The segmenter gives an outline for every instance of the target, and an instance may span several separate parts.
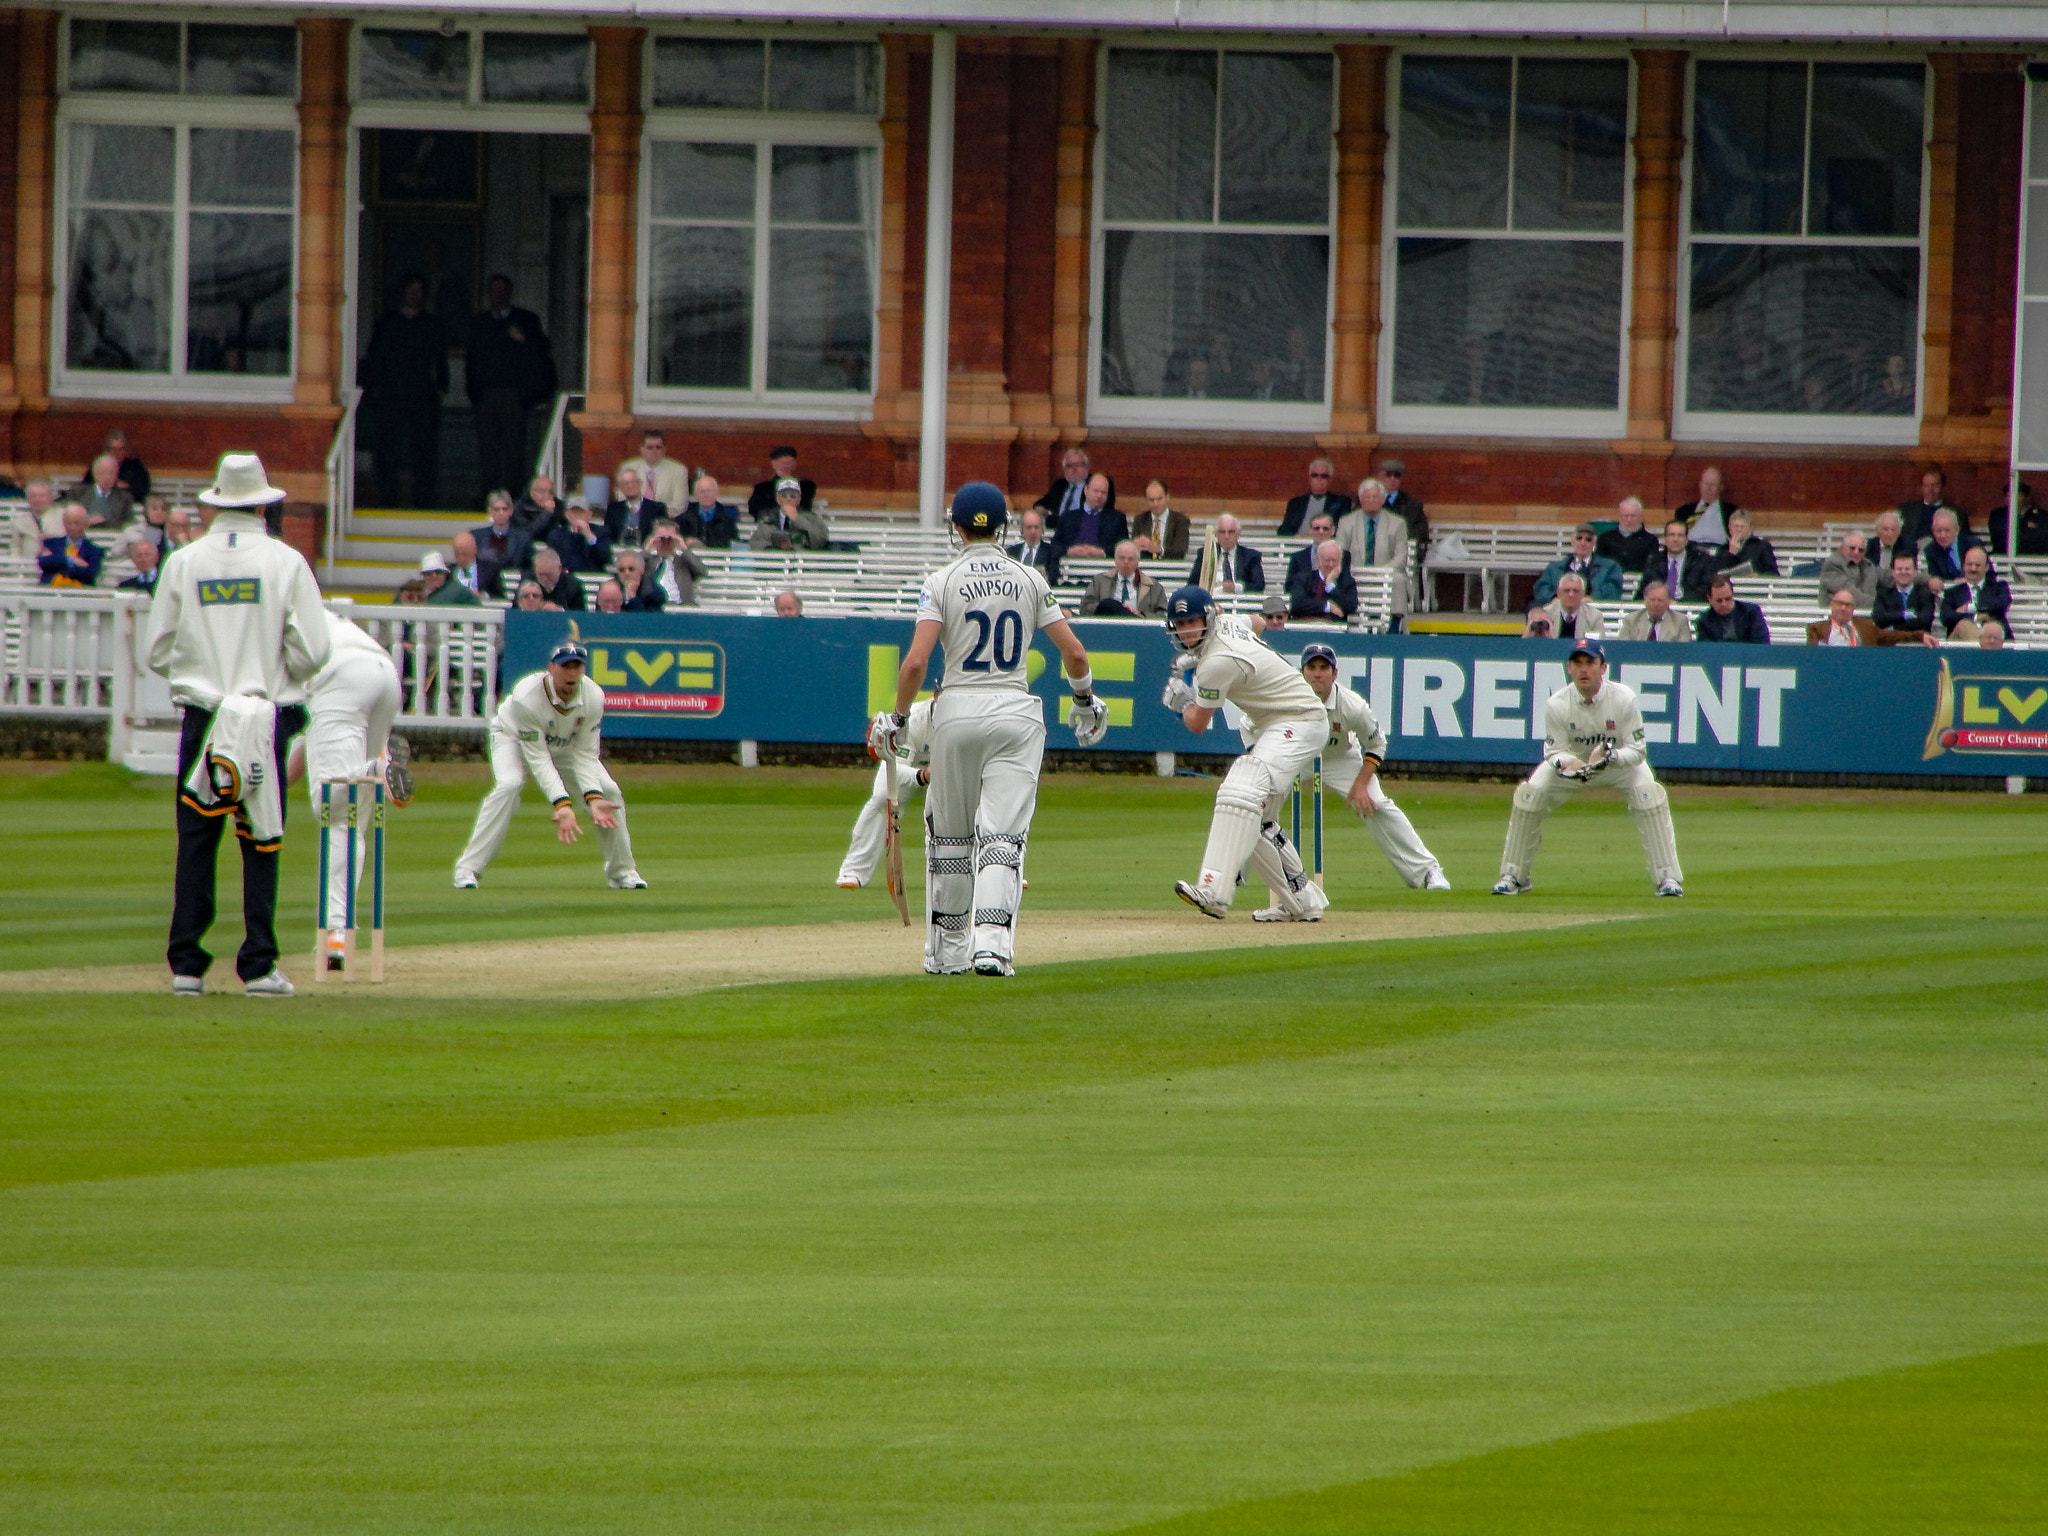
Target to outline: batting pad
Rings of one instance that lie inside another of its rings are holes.
[[[1242,804],[1227,802],[1219,791],[1198,886],[1211,900],[1227,907],[1232,900],[1238,875],[1260,841],[1260,823],[1257,811]]]
[[[972,952],[976,957],[992,953],[1007,962],[1014,962],[1014,931],[1016,911],[1020,901],[1021,870],[1026,839],[1025,834],[984,833],[977,836],[973,888]]]
[[[1278,902],[1292,917],[1306,917],[1322,910],[1328,904],[1319,889],[1308,880],[1297,850],[1276,822],[1268,821],[1261,827],[1259,837],[1249,855],[1252,868],[1274,894]]]
[[[928,928],[927,960],[941,970],[964,970],[971,962],[971,911],[975,896],[974,837],[944,837],[936,833],[929,810],[926,817]]]
[[[1530,881],[1533,862],[1541,847],[1543,825],[1546,813],[1542,810],[1523,806],[1523,788],[1518,788],[1513,801],[1500,872],[1502,878],[1513,878],[1524,885]]]
[[[1669,808],[1668,796],[1663,786],[1652,781],[1646,788],[1631,791],[1628,796],[1628,805],[1642,844],[1647,868],[1653,883],[1660,884],[1666,880],[1681,883],[1683,879],[1675,843],[1675,832]]]

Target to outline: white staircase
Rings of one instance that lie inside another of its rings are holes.
[[[418,574],[420,558],[431,550],[447,555],[456,533],[483,525],[487,521],[481,512],[450,512],[407,510],[384,511],[358,508],[353,512],[333,551],[332,576],[326,583],[328,594],[354,596],[373,601],[389,602],[399,587]]]

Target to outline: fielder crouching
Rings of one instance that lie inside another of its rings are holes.
[[[545,669],[521,680],[500,702],[491,722],[489,741],[495,784],[481,805],[472,837],[457,862],[453,882],[456,889],[473,889],[505,838],[529,771],[550,802],[559,841],[574,844],[581,834],[563,771],[575,781],[595,821],[609,885],[615,889],[646,889],[646,883],[635,870],[620,788],[599,761],[598,749],[603,706],[603,691],[585,675],[589,652],[573,639],[556,646]]]
[[[1303,652],[1301,673],[1322,700],[1329,715],[1329,738],[1323,752],[1323,788],[1344,798],[1362,820],[1394,870],[1410,888],[1439,891],[1452,889],[1437,859],[1424,844],[1406,814],[1383,790],[1377,773],[1386,755],[1387,739],[1364,697],[1338,682],[1335,649],[1325,644],[1310,644]],[[1280,920],[1282,914],[1274,909],[1254,915],[1263,920]]]
[[[1515,791],[1500,875],[1492,893],[1509,897],[1530,890],[1533,861],[1541,845],[1543,823],[1549,813],[1589,785],[1620,789],[1635,822],[1657,896],[1681,897],[1683,886],[1668,798],[1647,761],[1644,726],[1634,690],[1608,679],[1604,647],[1599,639],[1578,640],[1566,663],[1569,682],[1548,700],[1543,760]]]

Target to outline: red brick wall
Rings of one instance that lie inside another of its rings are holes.
[[[2009,62],[1996,73],[1964,70],[1958,111],[1956,236],[1950,411],[1953,416],[1980,416],[2010,406],[2024,84]]]
[[[1007,209],[1008,215],[1004,357],[1012,393],[1047,393],[1051,387],[1051,365],[1057,132],[1053,110],[1058,93],[1058,58],[1050,53],[1019,53],[1012,58]]]
[[[949,354],[953,371],[996,373],[1004,369],[1010,143],[1011,61],[1006,40],[962,40],[957,59],[956,112]]]
[[[13,358],[15,329],[13,301],[15,270],[18,122],[12,99],[0,100],[0,358]],[[0,14],[0,80],[18,81],[20,73],[20,21],[15,13]],[[0,431],[8,430],[5,418],[0,416]]]

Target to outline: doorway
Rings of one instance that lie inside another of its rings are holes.
[[[356,340],[359,379],[366,391],[358,426],[358,504],[366,508],[481,511],[487,490],[464,368],[471,322],[485,304],[488,280],[499,273],[511,280],[513,306],[536,313],[551,349],[558,391],[579,391],[585,382],[591,145],[587,134],[453,131],[439,127],[359,129],[361,216],[358,223]],[[402,310],[408,278],[420,278],[430,325],[397,328],[419,345],[380,350],[378,366],[368,366],[379,319]],[[524,463],[538,453],[553,397],[529,403]],[[428,352],[445,360],[447,383],[439,396],[438,422],[421,378]],[[523,494],[526,473],[509,490]]]

